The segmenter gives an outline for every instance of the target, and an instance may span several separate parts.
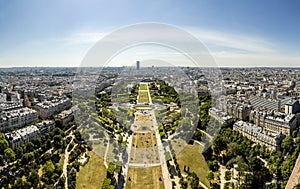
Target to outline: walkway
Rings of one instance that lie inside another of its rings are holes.
[[[286,189],[291,189],[295,186],[300,183],[300,155],[299,155],[296,162],[291,175],[290,176],[290,177],[285,188]]]
[[[126,152],[123,158],[123,171],[122,173],[124,177],[124,188],[126,188],[126,183],[129,165],[131,167],[144,167],[161,166],[162,170],[162,174],[164,182],[165,188],[166,189],[172,188],[172,183],[170,179],[169,174],[168,168],[166,164],[165,157],[165,153],[164,149],[160,136],[156,119],[155,114],[153,110],[148,110],[147,114],[150,114],[152,118],[152,122],[153,124],[152,126],[155,132],[155,136],[157,144],[158,151],[160,159],[160,163],[130,163],[130,155],[132,146],[132,142],[133,134],[128,138],[128,143],[126,147]],[[140,92],[141,91],[147,91],[148,95],[148,99],[149,103],[147,104],[152,104],[148,83],[144,83],[142,82],[139,84],[147,84],[147,90],[143,90],[139,89],[139,94]],[[134,133],[138,133],[141,131],[137,131]],[[137,100],[138,102],[139,97],[138,95]]]

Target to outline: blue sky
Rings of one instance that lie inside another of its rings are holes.
[[[0,1],[0,67],[25,66],[79,66],[84,56],[93,45],[104,36],[121,27],[132,24],[144,22],[160,22],[175,25],[189,32],[201,40],[207,47],[215,59],[218,65],[223,66],[300,66],[300,1],[294,0],[287,1],[271,0],[254,0],[248,1],[228,0],[224,1],[210,0],[189,1],[173,0],[162,0],[144,1],[140,0],[100,1],[63,1],[55,0],[51,1],[41,0],[13,1]]]

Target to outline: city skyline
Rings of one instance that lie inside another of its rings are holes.
[[[153,2],[149,3],[136,1],[122,2],[115,1],[111,2],[91,1],[84,2],[76,1],[72,3],[55,1],[46,4],[36,1],[23,2],[19,1],[14,1],[7,3],[1,3],[0,28],[1,26],[0,37],[1,42],[0,51],[0,67],[75,67],[79,66],[85,55],[95,44],[105,36],[122,27],[138,23],[149,22],[156,22],[170,24],[183,29],[199,39],[206,46],[218,65],[224,67],[298,67],[300,40],[297,35],[300,31],[300,26],[298,20],[300,14],[298,10],[300,5],[297,1],[281,2],[263,1],[265,2],[206,1],[187,3],[176,1]],[[126,51],[124,56],[116,57],[124,61],[112,66],[133,65],[132,59],[140,59],[141,56],[145,56],[144,60],[157,53],[160,49],[145,47],[138,49],[131,49],[131,51],[138,50],[137,57],[133,57],[133,52]],[[176,65],[186,66],[186,62],[177,59]],[[170,56],[170,51],[162,51],[163,56]],[[176,58],[169,60],[173,63]]]

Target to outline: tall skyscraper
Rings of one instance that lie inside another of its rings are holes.
[[[140,61],[136,61],[136,67],[138,71],[140,68]]]

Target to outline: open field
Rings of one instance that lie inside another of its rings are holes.
[[[140,90],[147,90],[147,84],[140,84]]]
[[[134,133],[133,138],[131,151],[130,156],[130,163],[142,163],[147,164],[160,163],[159,155],[157,147],[157,143],[155,133],[153,132],[150,132],[146,133]]]
[[[104,165],[103,160],[93,152],[87,152],[90,157],[89,161],[85,166],[81,167],[80,166],[80,170],[77,174],[76,188],[81,189],[98,189],[102,187],[102,185],[103,181],[106,176],[106,169]]]
[[[106,142],[105,144],[103,140],[96,140],[92,141],[92,143],[93,152],[95,152],[97,156],[98,155],[100,157],[104,157],[105,149],[106,151],[106,144],[107,146]]]
[[[134,131],[152,131],[153,129],[153,123],[152,116],[149,114],[135,114],[135,120],[133,128]]]
[[[128,176],[126,184],[126,188],[129,189],[162,189],[164,188],[164,184],[162,175],[162,171],[160,166],[156,166],[154,167],[140,168],[134,167],[130,167],[128,171]]]
[[[208,166],[202,154],[201,153],[200,145],[196,143],[192,144],[194,145],[187,145],[177,156],[177,160],[180,167],[181,173],[185,173],[184,170],[184,165],[186,165],[186,167],[190,167],[190,172],[195,172],[199,178],[202,183],[209,187],[209,182],[207,178],[206,177],[209,170]]]
[[[156,137],[154,132],[150,132],[146,133],[134,133],[133,138],[133,147],[140,148],[146,148],[153,147],[157,145]]]
[[[138,103],[149,103],[149,101],[148,92],[146,91],[140,91],[139,94],[138,99]]]
[[[159,164],[160,162],[160,160],[159,155],[157,147],[151,147],[149,148],[131,148],[130,159],[129,163],[134,164],[143,164],[147,165],[154,164]]]

